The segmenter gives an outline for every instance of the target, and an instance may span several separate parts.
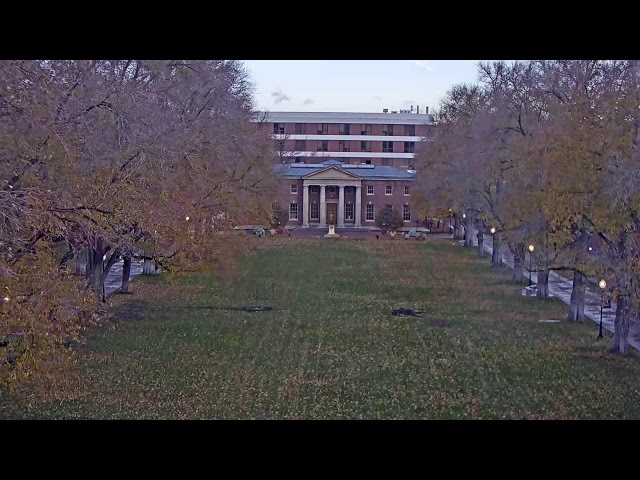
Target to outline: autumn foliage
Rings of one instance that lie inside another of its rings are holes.
[[[478,65],[478,82],[471,85],[456,85],[446,95],[437,114],[438,128],[433,142],[426,143],[418,154],[419,182],[435,208],[452,208],[458,219],[465,213],[467,241],[473,233],[473,219],[480,218],[497,230],[493,245],[506,244],[514,255],[514,280],[522,281],[527,245],[535,245],[534,259],[538,276],[538,297],[548,298],[548,273],[554,269],[575,271],[574,290],[576,294],[568,316],[571,321],[583,318],[585,278],[605,278],[618,309],[612,350],[626,355],[629,324],[636,319],[640,297],[639,230],[640,224],[640,64],[636,61],[555,61],[484,62]]]
[[[241,64],[235,61],[136,61],[4,61],[0,62],[0,286],[0,381],[31,374],[39,360],[59,354],[80,337],[82,328],[99,320],[99,300],[108,270],[123,256],[152,256],[168,272],[210,268],[220,273],[232,271],[234,263],[248,245],[232,233],[234,224],[265,221],[273,198],[273,147],[267,131],[254,117],[251,83]],[[76,261],[86,264],[86,278],[75,276],[68,266]]]

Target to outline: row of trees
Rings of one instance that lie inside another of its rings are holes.
[[[242,64],[235,61],[173,61],[104,60],[98,61],[0,61],[0,339],[5,345],[0,351],[0,360],[11,363],[13,375],[29,371],[46,356],[55,354],[59,346],[78,337],[83,327],[97,319],[96,310],[106,276],[118,258],[124,258],[126,276],[132,256],[145,254],[170,271],[200,268],[231,269],[236,258],[246,249],[246,242],[229,234],[231,224],[256,223],[268,216],[275,185],[272,174],[273,146],[267,130],[254,121],[251,84]],[[68,272],[67,265],[75,259],[85,265],[86,282]]]
[[[612,351],[626,355],[629,326],[637,310],[639,291],[640,164],[640,64],[636,61],[551,61],[479,62],[477,83],[456,85],[446,95],[437,114],[438,129],[434,138],[417,153],[421,188],[436,210],[452,209],[457,221],[456,236],[460,237],[462,216],[465,224],[465,245],[472,245],[473,224],[496,228],[494,251],[506,244],[515,258],[514,282],[522,282],[524,277],[526,246],[533,243],[538,280],[538,298],[548,298],[548,276],[550,269],[574,271],[573,292],[568,318],[573,321],[583,321],[586,277],[606,278],[617,306]],[[499,255],[494,255],[493,263],[499,266]]]

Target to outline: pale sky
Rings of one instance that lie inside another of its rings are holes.
[[[249,71],[255,87],[256,105],[260,110],[286,111],[382,112],[383,107],[391,111],[420,106],[420,113],[424,113],[427,105],[431,114],[437,106],[441,97],[456,83],[475,82],[477,71],[477,60],[271,60],[245,60],[244,64]]]

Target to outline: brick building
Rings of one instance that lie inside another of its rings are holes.
[[[408,171],[388,166],[344,164],[336,160],[329,160],[322,163],[308,164],[299,163],[276,165],[277,171],[283,179],[280,185],[279,198],[283,205],[289,205],[289,226],[314,227],[326,227],[332,224],[338,227],[375,227],[375,214],[382,208],[392,208],[399,211],[408,225],[415,220],[415,214],[411,212],[410,198],[412,184],[415,180],[415,175]]]
[[[375,227],[375,216],[380,209],[390,207],[400,212],[408,227],[417,219],[409,201],[415,176],[413,165],[416,143],[427,140],[431,134],[434,124],[432,115],[413,113],[413,106],[410,111],[375,113],[287,112],[270,112],[266,118],[267,126],[273,133],[280,162],[275,168],[282,179],[278,199],[289,208],[289,225],[304,227],[325,227],[332,224],[338,227],[368,228]]]

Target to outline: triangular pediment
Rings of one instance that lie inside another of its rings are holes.
[[[302,177],[303,179],[326,180],[346,180],[361,179],[361,177],[357,175],[339,168],[330,166],[321,170],[306,175]]]

